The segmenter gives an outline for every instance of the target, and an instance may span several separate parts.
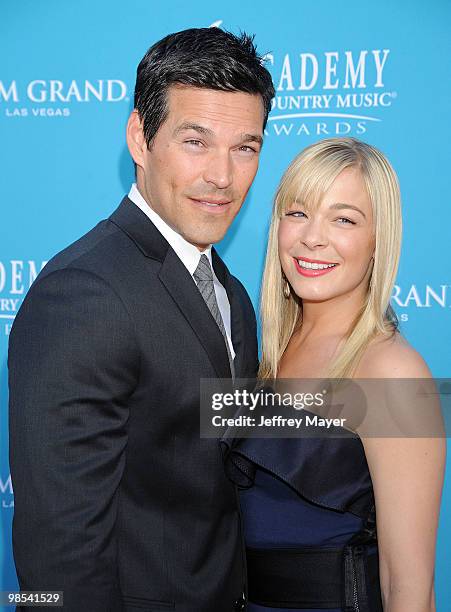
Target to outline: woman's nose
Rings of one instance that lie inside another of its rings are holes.
[[[303,230],[300,238],[301,242],[311,249],[319,248],[327,246],[329,242],[329,240],[324,222],[319,219],[311,219],[303,225]]]

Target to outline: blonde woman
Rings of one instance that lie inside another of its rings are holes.
[[[352,438],[255,440],[241,440],[229,455],[245,479],[240,496],[248,560],[249,612],[265,612],[285,609],[372,612],[431,612],[435,610],[433,578],[436,535],[444,470],[445,448],[443,438],[356,437]],[[397,271],[401,240],[401,209],[397,178],[389,162],[379,150],[353,138],[334,138],[315,143],[295,158],[283,176],[275,198],[262,289],[262,356],[260,370],[261,379],[330,378],[431,378],[431,374],[423,359],[400,334],[389,301]]]

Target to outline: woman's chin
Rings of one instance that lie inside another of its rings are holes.
[[[293,288],[294,293],[304,302],[307,303],[311,302],[314,303],[325,302],[341,295],[337,292],[329,290],[325,290],[325,288],[314,290],[311,288],[301,287],[297,291]]]
[[[325,303],[331,300],[338,296],[334,296],[303,296],[299,295],[298,297],[302,300],[303,304],[307,304],[312,303],[312,304],[321,303]]]

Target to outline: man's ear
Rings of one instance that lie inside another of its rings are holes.
[[[139,115],[135,108],[130,115],[127,123],[126,136],[127,144],[131,155],[134,161],[137,166],[143,167],[144,163],[144,155],[147,150],[147,144],[145,140],[141,122]]]

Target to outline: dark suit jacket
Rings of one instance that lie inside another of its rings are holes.
[[[173,610],[188,612],[230,612],[244,590],[245,570],[236,491],[225,476],[219,442],[199,437],[200,378],[231,376],[225,342],[190,274],[161,234],[138,207],[125,198],[113,215],[50,261],[33,284],[15,320],[10,337],[9,360],[10,406],[10,460],[15,500],[13,549],[21,590],[64,590],[65,611],[98,612]],[[230,300],[236,376],[255,377],[257,365],[255,314],[245,289],[229,272],[213,248],[213,267]]]

